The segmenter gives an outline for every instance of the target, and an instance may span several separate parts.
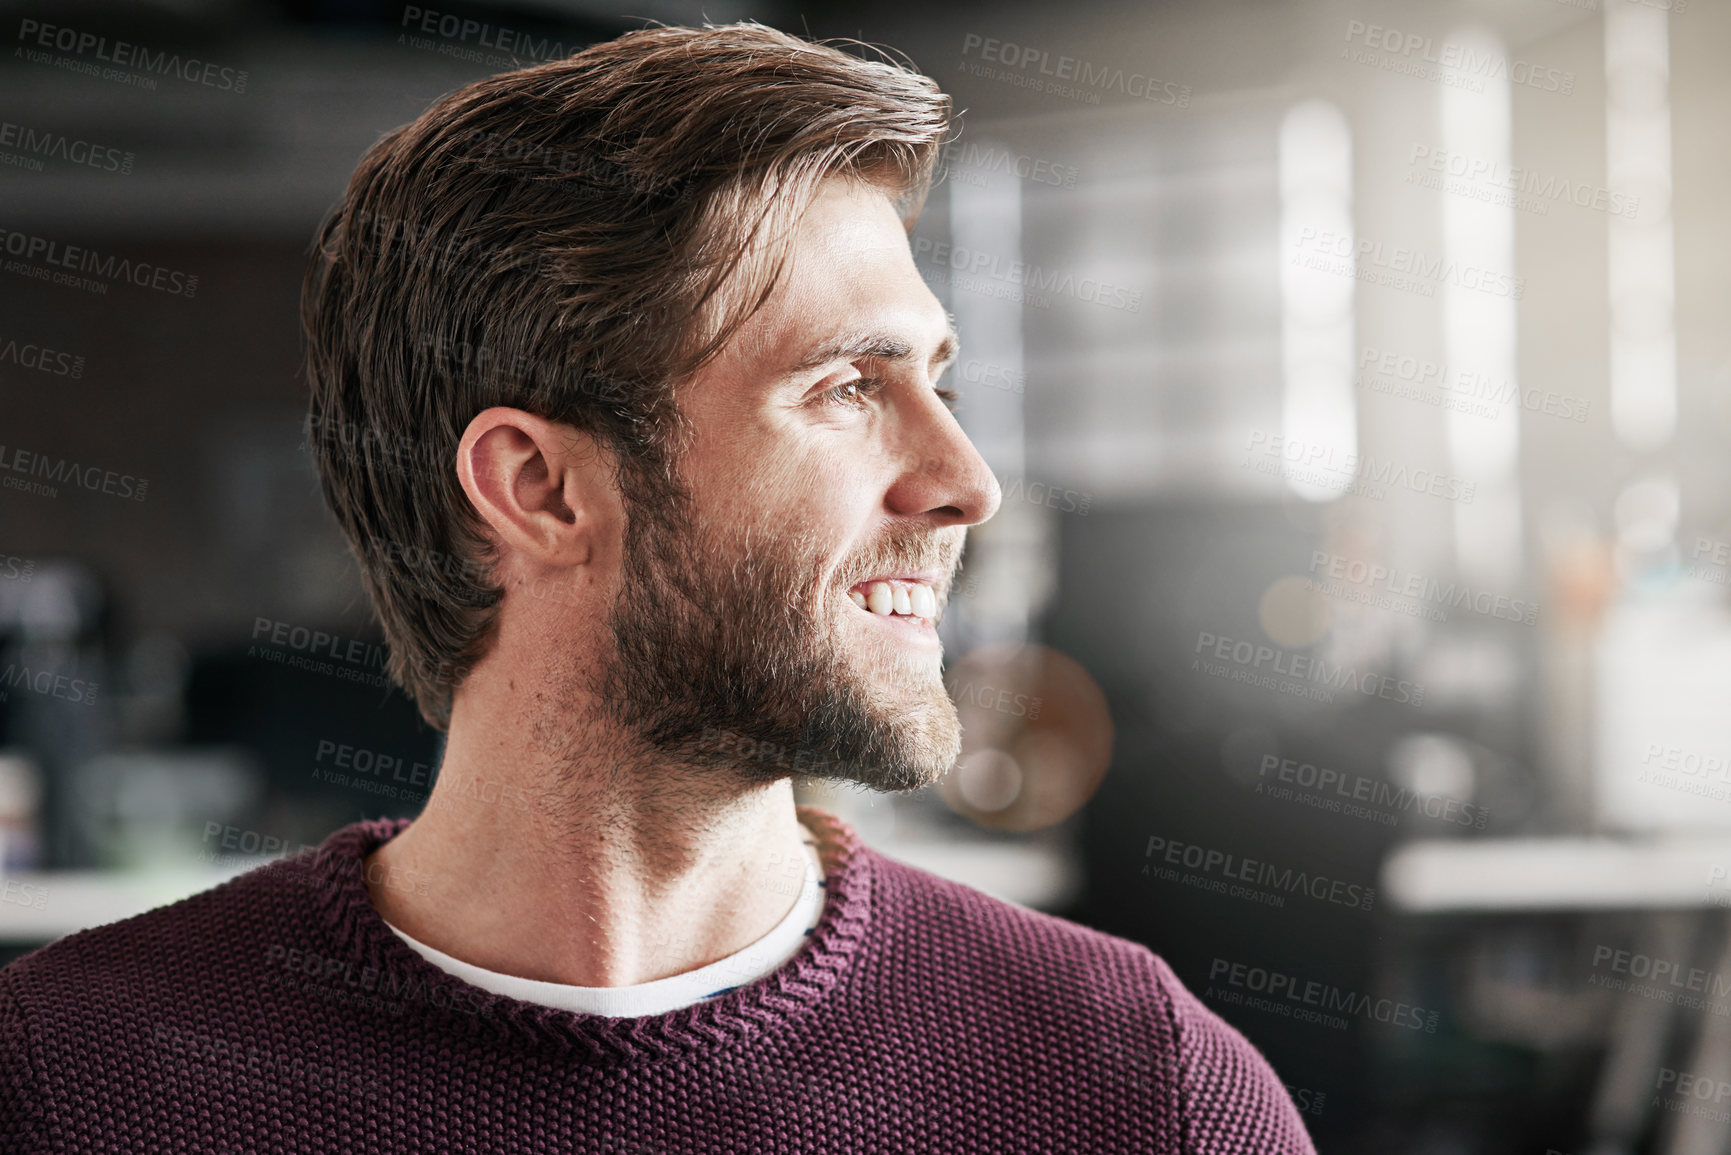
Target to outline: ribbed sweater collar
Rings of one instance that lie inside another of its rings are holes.
[[[362,872],[366,856],[412,824],[410,819],[379,819],[352,824],[333,833],[318,849],[294,863],[319,877],[313,900],[332,939],[335,956],[385,975],[423,995],[411,1001],[408,1013],[436,1018],[458,1036],[480,1036],[533,1049],[549,1049],[573,1061],[610,1065],[624,1062],[674,1060],[750,1042],[761,1035],[787,1029],[814,1010],[841,980],[864,943],[872,922],[873,856],[847,824],[823,811],[800,805],[797,817],[815,835],[825,870],[825,904],[821,919],[800,951],[774,974],[721,996],[660,1015],[616,1018],[566,1011],[487,992],[434,967],[394,935],[372,904]]]

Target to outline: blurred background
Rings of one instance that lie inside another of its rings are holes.
[[[918,265],[961,328],[961,418],[1004,486],[1003,512],[976,533],[943,629],[967,752],[938,787],[895,799],[798,784],[890,855],[1148,945],[1271,1058],[1324,1154],[1731,1152],[1731,612],[1731,187],[1731,7],[1715,0],[1227,0],[1049,5],[653,0],[622,11],[601,0],[404,4],[392,0],[178,0],[162,3],[0,3],[0,401],[0,963],[65,934],[170,901],[369,816],[415,814],[437,773],[439,740],[383,677],[384,653],[350,554],[320,500],[306,442],[296,300],[312,233],[368,145],[454,87],[643,25],[752,18],[810,36],[852,36],[903,51],[965,110],[913,242]]]

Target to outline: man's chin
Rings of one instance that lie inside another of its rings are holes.
[[[818,742],[829,756],[816,758],[804,774],[822,780],[847,782],[882,792],[907,792],[931,786],[949,770],[961,753],[961,725],[954,705],[937,679],[925,693],[908,694],[911,687],[903,687],[900,696],[872,695],[872,706],[863,711],[866,716],[835,727],[828,727],[827,741]]]
[[[858,787],[885,794],[911,793],[931,786],[941,779],[952,764],[953,760],[911,758],[897,761],[833,762],[816,765],[802,772],[806,778]]]

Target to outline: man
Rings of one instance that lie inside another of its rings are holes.
[[[969,527],[993,515],[1001,494],[935,384],[957,350],[947,317],[914,268],[907,239],[948,124],[948,101],[926,77],[754,26],[652,29],[457,91],[368,152],[322,235],[304,299],[315,442],[326,497],[355,549],[392,650],[392,672],[448,737],[437,785],[420,819],[353,824],[319,847],[168,908],[58,942],[0,973],[0,1147],[8,1151],[939,1152],[1311,1152],[1297,1115],[1267,1063],[1143,946],[997,901],[877,855],[835,817],[793,804],[795,771],[892,791],[931,784],[961,749],[935,631]]]

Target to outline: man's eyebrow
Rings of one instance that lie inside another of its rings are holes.
[[[906,339],[887,333],[873,331],[851,333],[812,351],[786,372],[785,379],[791,379],[835,362],[868,359],[893,361],[906,360],[914,355],[914,348]],[[946,366],[956,358],[958,351],[958,338],[955,326],[951,323],[946,334],[934,352],[930,363],[935,366]]]

